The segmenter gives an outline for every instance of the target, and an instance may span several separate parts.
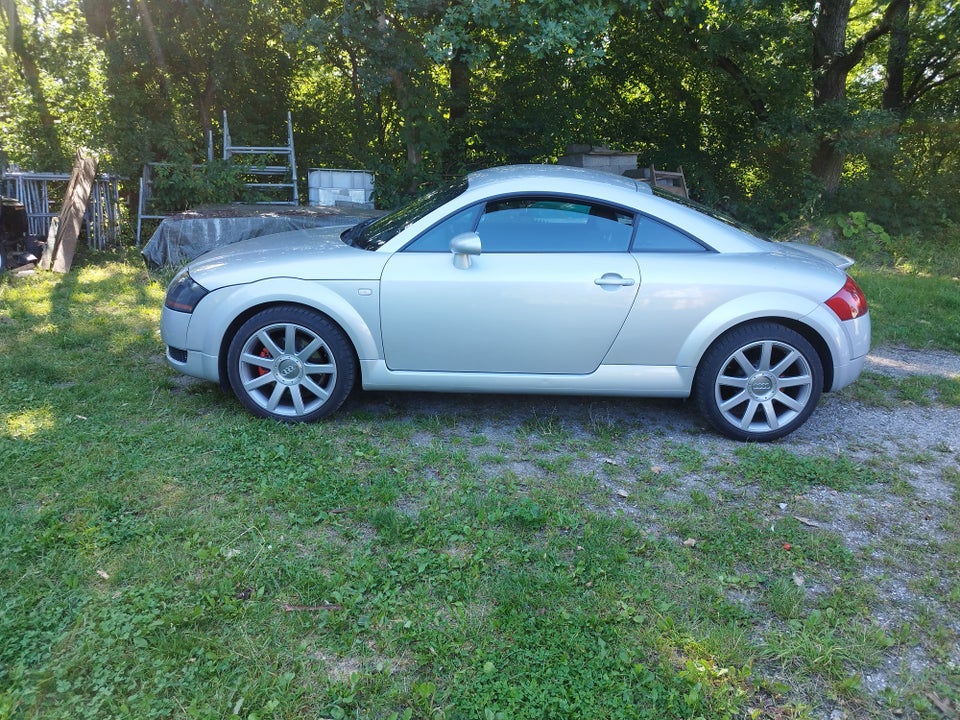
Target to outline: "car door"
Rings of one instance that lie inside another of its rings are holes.
[[[381,279],[381,329],[386,362],[390,370],[548,374],[588,374],[598,367],[619,332],[637,294],[640,281],[638,264],[629,251],[634,214],[598,203],[562,197],[533,195],[495,200],[466,209],[434,227],[388,260]],[[462,251],[451,253],[451,241]]]

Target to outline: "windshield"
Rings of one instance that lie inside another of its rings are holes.
[[[349,245],[366,250],[376,250],[394,237],[405,228],[424,217],[431,212],[464,192],[468,185],[466,177],[451,184],[431,191],[396,211],[378,219],[365,221],[347,230],[341,235],[341,239]]]

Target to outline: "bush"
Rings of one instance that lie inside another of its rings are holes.
[[[154,209],[161,211],[182,211],[204,204],[223,204],[246,200],[247,189],[244,183],[242,168],[227,161],[218,160],[197,165],[186,163],[165,163],[156,165],[153,183],[153,199]]]

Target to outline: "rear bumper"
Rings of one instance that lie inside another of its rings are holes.
[[[858,378],[864,367],[866,359],[866,354],[849,362],[844,364],[836,364],[834,371],[834,380],[830,391],[837,391],[852,383]]]
[[[870,349],[871,335],[871,323],[870,314],[868,313],[861,317],[841,323],[847,341],[846,348],[838,353],[834,365],[834,376],[830,391],[837,391],[854,382],[860,375],[865,365],[867,355]]]

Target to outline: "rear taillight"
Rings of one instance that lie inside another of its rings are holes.
[[[864,294],[854,280],[848,275],[844,287],[825,303],[842,321],[852,320],[867,314],[867,302]]]

